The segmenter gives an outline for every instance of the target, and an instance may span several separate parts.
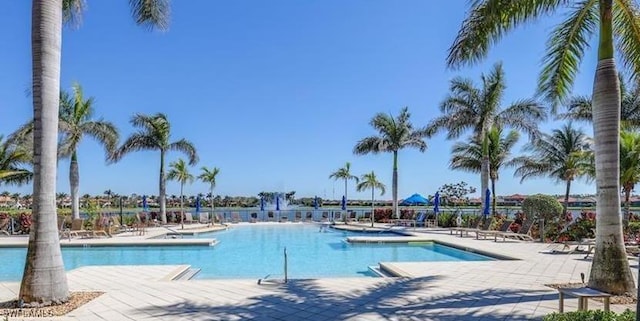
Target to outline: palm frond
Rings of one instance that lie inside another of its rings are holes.
[[[598,0],[582,0],[575,3],[569,16],[553,30],[551,37],[548,41],[542,69],[538,84],[538,93],[542,95],[545,100],[552,103],[552,112],[556,112],[557,105],[561,103],[569,96],[575,77],[579,70],[579,66],[585,51],[589,46],[589,40],[596,31],[599,24]]]
[[[496,43],[508,32],[522,24],[528,22],[553,11],[569,0],[521,0],[517,1],[507,0],[474,0],[471,4],[471,8],[460,29],[448,53],[447,62],[448,67],[455,68],[476,63],[485,58],[490,47]]]
[[[128,137],[119,148],[114,151],[111,156],[110,162],[116,162],[122,159],[125,155],[136,151],[153,150],[159,150],[164,146],[160,146],[157,141],[153,137],[148,135],[144,132],[137,132]]]
[[[565,113],[561,113],[557,115],[558,119],[568,120],[583,121],[592,122],[592,102],[590,97],[584,96],[577,96],[571,98],[568,103],[567,111]]]
[[[82,15],[85,9],[86,5],[84,0],[63,0],[63,22],[72,27],[78,27],[82,22]]]
[[[354,146],[353,153],[357,155],[364,155],[370,153],[376,154],[382,152],[386,152],[388,148],[388,144],[385,144],[385,141],[379,137],[373,136],[367,137],[361,140]]]
[[[614,34],[617,49],[625,70],[631,71],[634,78],[640,75],[640,13],[637,2],[632,0],[614,0],[613,4],[613,20],[615,33]]]
[[[189,165],[195,165],[198,161],[198,157],[196,149],[194,145],[190,142],[185,139],[181,139],[168,145],[167,150],[179,151],[183,153],[188,157],[189,161]]]
[[[95,121],[89,121],[81,124],[80,130],[85,134],[89,135],[102,145],[104,146],[106,154],[109,155],[113,153],[117,147],[119,136],[117,128],[110,122],[102,120]]]
[[[167,30],[170,22],[170,9],[169,0],[130,0],[129,2],[134,20],[139,25],[145,26],[149,29]]]

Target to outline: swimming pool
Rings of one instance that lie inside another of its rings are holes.
[[[373,276],[367,267],[375,265],[379,262],[410,261],[484,261],[493,259],[485,256],[433,243],[407,244],[349,244],[344,241],[347,236],[362,235],[357,233],[332,230],[328,232],[319,232],[317,225],[305,224],[284,224],[280,225],[263,225],[235,226],[229,230],[212,233],[200,234],[195,237],[202,238],[216,238],[220,243],[215,246],[107,247],[63,248],[62,253],[67,270],[88,265],[142,265],[165,264],[187,264],[202,270],[194,277],[199,279],[230,278],[261,278],[269,274],[283,275],[283,251],[286,246],[288,257],[288,273],[290,278],[342,277]],[[21,277],[26,253],[26,248],[0,248],[0,280],[18,281]]]

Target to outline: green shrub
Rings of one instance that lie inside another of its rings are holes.
[[[542,218],[549,222],[556,221],[562,216],[563,208],[560,202],[555,198],[551,196],[538,194],[525,198],[521,208],[527,219],[538,219]]]
[[[605,312],[601,310],[577,311],[573,312],[561,313],[553,313],[544,317],[544,321],[635,321],[635,312],[628,309],[626,311],[620,314],[613,312]]]

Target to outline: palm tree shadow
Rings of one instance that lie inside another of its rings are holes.
[[[348,292],[335,291],[322,287],[318,280],[291,280],[286,284],[274,287],[275,293],[253,296],[236,303],[229,304],[207,303],[189,301],[163,306],[151,306],[138,310],[142,313],[164,318],[171,317],[203,320],[266,319],[285,319],[290,320],[311,318],[315,320],[342,320],[371,317],[398,320],[458,320],[462,318],[489,320],[528,320],[533,318],[530,312],[516,312],[494,310],[489,314],[477,310],[497,305],[548,300],[557,300],[557,296],[543,290],[483,290],[452,293],[434,297],[434,286],[429,283],[441,278],[436,276],[417,278],[394,279],[354,291]],[[217,294],[212,289],[211,298]]]

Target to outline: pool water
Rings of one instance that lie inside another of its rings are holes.
[[[187,264],[202,270],[195,277],[201,279],[230,278],[264,278],[267,274],[283,276],[283,252],[286,246],[288,258],[288,274],[290,278],[344,277],[373,276],[367,267],[377,266],[378,262],[406,261],[486,261],[492,258],[433,243],[405,244],[350,244],[345,242],[346,236],[361,235],[357,233],[332,230],[328,232],[319,232],[318,226],[309,224],[282,224],[284,225],[236,226],[228,230],[213,233],[199,234],[198,238],[215,238],[220,242],[215,246],[114,247],[63,248],[62,252],[65,266],[68,270],[87,265],[134,265]],[[0,248],[0,280],[19,280],[23,272],[26,248]]]

